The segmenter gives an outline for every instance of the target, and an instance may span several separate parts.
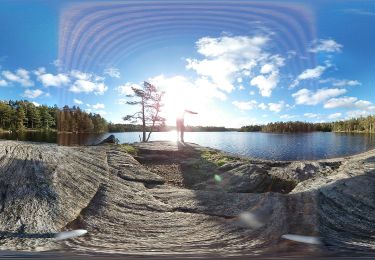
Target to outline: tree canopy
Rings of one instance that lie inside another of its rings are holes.
[[[59,109],[56,105],[52,107],[43,105],[40,106],[25,100],[20,101],[0,101],[0,128],[4,130],[9,130],[20,131],[28,129],[33,130],[56,130],[66,132],[103,132],[107,131],[107,121],[98,114],[88,113],[75,106],[71,108],[65,105],[63,109]]]
[[[123,119],[132,123],[141,123],[142,127],[142,142],[147,142],[149,139],[151,134],[154,130],[154,128],[166,125],[165,124],[165,119],[160,114],[162,106],[162,99],[165,92],[159,91],[157,87],[145,81],[142,88],[132,87],[134,94],[129,96],[135,99],[126,103],[129,105],[138,105],[141,109],[135,113],[130,115],[126,115]],[[148,132],[147,138],[146,135],[147,130]]]
[[[314,131],[333,132],[358,132],[375,133],[375,116],[369,116],[367,117],[354,118],[347,120],[339,121],[324,123],[312,123],[296,121],[284,122],[277,122],[271,123],[264,125],[253,125],[245,126],[241,127],[240,131],[249,132],[261,131],[264,132],[275,132],[279,133],[296,132],[310,132]]]

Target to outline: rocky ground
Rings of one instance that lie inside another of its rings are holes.
[[[192,144],[185,145],[165,142],[154,142],[146,144],[137,144],[133,147],[117,145],[106,145],[87,147],[66,147],[48,144],[8,141],[0,141],[0,250],[69,252],[89,254],[162,255],[206,256],[231,255],[351,255],[375,253],[375,150],[345,158],[315,161],[283,162],[257,160],[241,158]],[[53,239],[55,232],[74,229],[87,229],[87,235],[71,239],[59,241]],[[319,244],[301,243],[283,239],[284,234],[291,234],[315,237]]]

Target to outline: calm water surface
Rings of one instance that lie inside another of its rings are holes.
[[[375,134],[369,134],[326,133],[318,132],[312,133],[286,134],[235,132],[188,132],[185,136],[185,141],[222,150],[228,152],[240,155],[266,159],[283,160],[317,159],[339,157],[363,152],[375,148]],[[51,132],[44,133],[32,132],[26,132],[20,135],[1,133],[0,138],[7,139],[13,139],[42,142],[56,142],[61,145],[89,145],[96,144],[110,135],[113,134],[120,140],[120,143],[129,143],[138,142],[140,133],[136,132],[118,133],[94,134],[59,134]],[[176,132],[159,132],[151,134],[151,140],[163,140],[176,141]]]

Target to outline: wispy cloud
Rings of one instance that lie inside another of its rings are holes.
[[[333,97],[339,96],[347,92],[345,89],[334,88],[332,89],[319,89],[315,92],[312,91],[307,89],[302,89],[293,94],[292,95],[292,96],[295,100],[296,104],[301,105],[316,105],[325,101]]]
[[[328,119],[336,119],[342,117],[342,113],[341,113],[337,112],[339,113],[334,113],[327,116]]]
[[[311,52],[317,53],[318,52],[340,52],[343,46],[332,39],[320,39],[316,41],[315,41],[312,46],[309,50]]]
[[[375,106],[372,102],[365,100],[358,100],[358,98],[354,97],[343,97],[339,98],[333,98],[329,100],[324,104],[324,108],[332,109],[335,108],[340,108],[359,109],[365,111],[371,112],[375,112]]]
[[[80,105],[84,104],[82,103],[84,102],[78,99],[75,99],[73,100],[75,104]]]
[[[111,67],[107,68],[103,71],[104,75],[107,75],[113,78],[120,78],[121,74],[119,69],[114,67]]]
[[[95,109],[104,109],[105,107],[105,105],[101,103],[98,103],[91,106]]]
[[[28,89],[24,91],[23,96],[23,97],[32,99],[36,98],[40,96],[44,93],[42,90],[38,89],[32,90]]]
[[[327,66],[322,66],[320,65],[314,68],[304,70],[301,74],[299,74],[295,80],[292,83],[289,88],[293,88],[299,85],[300,81],[305,80],[315,79],[319,79],[324,72],[327,68]]]
[[[257,107],[257,101],[253,100],[245,102],[238,101],[234,101],[231,103],[239,109],[242,110],[251,110]]]
[[[29,87],[34,85],[34,83],[30,78],[29,71],[28,71],[24,69],[20,68],[14,73],[8,70],[2,71],[2,73],[3,77],[9,81],[18,83],[25,87]]]
[[[370,11],[361,9],[357,9],[353,8],[354,9],[343,9],[342,12],[352,14],[367,16],[375,16],[375,12],[374,11]]]
[[[39,69],[34,72],[34,73],[37,77],[37,79],[44,85],[42,86],[48,87],[52,86],[53,87],[59,87],[64,86],[70,83],[70,80],[68,75],[60,73],[55,75],[54,75],[50,73],[46,73],[46,72],[45,68],[39,68]]]
[[[325,84],[323,83],[329,83],[333,85],[331,86],[339,87],[354,86],[358,86],[362,83],[357,80],[349,80],[345,79],[341,80],[333,78],[327,78],[329,79],[325,79],[319,80],[319,83]]]

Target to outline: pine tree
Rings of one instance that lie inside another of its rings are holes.
[[[132,88],[134,95],[129,95],[129,97],[135,97],[139,99],[138,101],[128,101],[127,104],[132,105],[140,105],[140,110],[132,115],[128,115],[123,118],[126,121],[131,121],[132,123],[141,122],[142,126],[142,142],[147,142],[149,139],[151,134],[156,126],[164,125],[166,120],[162,117],[160,115],[162,104],[162,100],[164,93],[159,91],[155,86],[145,81],[142,89],[133,87]],[[147,126],[149,129],[149,133],[146,138]]]
[[[24,108],[21,106],[17,109],[16,118],[16,130],[20,131],[24,130],[25,126],[24,125],[26,121],[26,116]]]

